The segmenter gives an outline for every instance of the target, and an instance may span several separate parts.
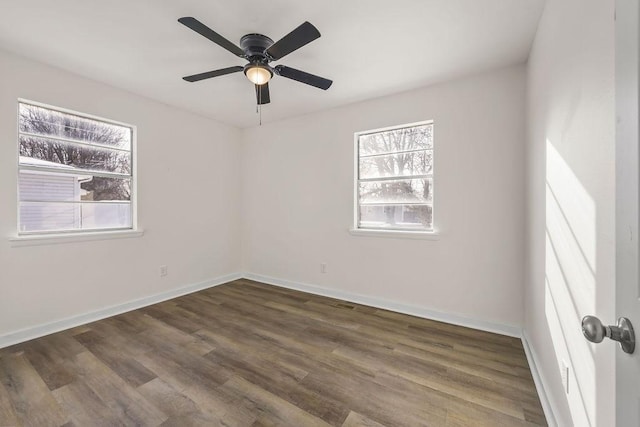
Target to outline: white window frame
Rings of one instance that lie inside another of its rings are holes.
[[[25,245],[36,245],[50,243],[61,243],[75,241],[98,240],[116,238],[143,236],[143,230],[138,228],[137,207],[137,127],[133,125],[73,110],[22,98],[18,98],[16,105],[16,134],[17,150],[16,155],[17,177],[21,170],[33,169],[20,165],[20,136],[24,133],[20,132],[20,105],[25,104],[79,117],[85,119],[96,121],[129,128],[131,132],[130,152],[131,160],[131,188],[130,205],[131,227],[116,227],[100,229],[49,230],[41,231],[20,231],[20,212],[19,179],[16,180],[16,228],[17,234],[9,239],[13,243],[18,246]],[[63,138],[53,137],[57,139],[68,141]],[[109,175],[108,173],[95,175]],[[69,140],[74,144],[78,142]]]
[[[439,233],[436,228],[435,218],[435,206],[436,202],[434,189],[435,187],[435,131],[434,120],[422,121],[369,130],[354,133],[354,162],[353,199],[353,221],[352,226],[349,231],[353,236],[365,236],[420,239],[435,240],[439,240]],[[432,190],[432,200],[431,204],[432,212],[432,225],[431,229],[417,230],[394,228],[368,228],[359,226],[360,207],[359,198],[359,172],[360,168],[359,141],[360,136],[420,126],[429,125],[433,126],[434,137],[433,148],[433,160],[432,171],[429,176],[434,184]]]

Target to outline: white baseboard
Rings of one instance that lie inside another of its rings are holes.
[[[374,297],[332,289],[270,277],[252,273],[244,273],[243,277],[251,280],[295,290],[366,305],[423,318],[434,320],[513,337],[520,338],[522,331],[520,327],[502,324],[481,320],[469,318],[461,315],[437,311],[427,308],[414,306],[402,303]]]
[[[244,277],[239,273],[233,273],[202,282],[182,287],[146,297],[82,314],[24,329],[0,336],[0,348],[6,347],[50,334],[82,325],[144,307],[161,302],[187,294],[223,284]]]
[[[541,404],[549,427],[556,427],[558,426],[556,418],[555,418],[553,406],[546,392],[547,388],[546,384],[538,368],[537,357],[534,349],[530,346],[528,337],[526,330],[522,330],[522,340],[523,346],[530,368]]]

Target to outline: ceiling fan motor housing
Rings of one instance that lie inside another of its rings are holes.
[[[274,44],[273,40],[270,38],[261,34],[253,33],[242,36],[240,40],[240,46],[245,53],[248,60],[253,63],[262,64],[266,65],[270,60],[265,53],[265,50]]]

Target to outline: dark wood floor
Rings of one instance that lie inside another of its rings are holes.
[[[488,333],[243,280],[238,281],[0,350],[0,425],[69,426],[161,425],[166,426],[406,426],[519,426],[546,425],[544,417],[521,343],[518,339]]]

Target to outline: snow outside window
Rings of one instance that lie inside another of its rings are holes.
[[[132,191],[133,185],[132,155],[133,127],[27,102],[19,102],[19,130],[18,134],[19,154],[18,198],[19,202],[18,229],[19,234],[35,234],[88,231],[133,229]]]
[[[357,165],[356,192],[356,229],[395,230],[433,232],[433,122],[423,122],[418,124],[406,125],[381,130],[362,132],[355,134]]]

